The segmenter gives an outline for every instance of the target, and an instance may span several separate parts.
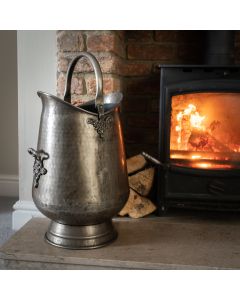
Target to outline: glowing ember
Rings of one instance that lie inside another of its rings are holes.
[[[211,167],[213,165],[210,163],[198,162],[200,163],[196,163],[196,166],[199,168],[207,169]]]
[[[228,164],[223,164],[209,163],[199,162],[197,163],[192,163],[192,167],[196,168],[205,169],[231,169],[234,167]]]
[[[201,157],[201,155],[192,155],[191,158],[191,159],[195,160],[193,159],[200,159]]]
[[[201,169],[233,169],[234,167],[234,165],[226,164],[211,163],[199,162],[192,162],[188,164],[182,163],[176,163],[177,166],[185,167],[189,167]]]

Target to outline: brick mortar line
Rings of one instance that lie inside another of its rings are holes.
[[[73,78],[74,77],[76,77],[80,79],[81,78],[86,79],[84,78],[88,79],[91,78],[95,78],[94,72],[82,73],[80,72],[76,73],[76,71],[73,75]],[[103,77],[104,78],[108,77],[110,78],[121,79],[124,77],[122,76],[117,74],[111,73],[102,73]],[[66,72],[59,72],[58,77],[62,74],[65,76],[66,76]],[[74,76],[74,75],[76,75],[78,76]]]
[[[84,52],[82,51],[73,51],[59,50],[58,48],[57,53],[57,59],[66,59],[71,58],[70,56],[75,56],[79,55],[80,52]],[[112,51],[90,51],[86,50],[84,51],[89,52],[95,56],[101,56],[102,54],[103,58],[105,54],[110,54],[120,59],[125,60],[126,60],[126,58],[118,54],[111,50]],[[63,56],[65,55],[59,56],[62,54],[69,54],[69,56],[70,57]]]

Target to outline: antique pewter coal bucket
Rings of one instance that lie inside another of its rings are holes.
[[[27,151],[35,158],[33,169],[34,173],[32,193],[34,202],[39,210],[52,221],[45,236],[46,241],[56,246],[73,249],[86,249],[100,247],[114,240],[117,234],[112,224],[111,218],[121,210],[128,198],[129,190],[124,145],[119,113],[119,106],[122,98],[120,93],[114,93],[103,97],[102,88],[102,75],[100,67],[94,56],[87,52],[83,52],[73,60],[68,69],[64,100],[44,92],[37,92],[42,101],[42,110],[37,150],[31,148]],[[81,57],[86,57],[92,64],[96,78],[96,99],[78,107],[71,105],[71,78],[76,64]]]

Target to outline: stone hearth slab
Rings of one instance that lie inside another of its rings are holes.
[[[7,242],[0,249],[0,268],[3,269],[240,269],[240,221],[231,222],[208,218],[170,217],[156,217],[136,220],[124,218],[122,219],[114,219],[114,224],[119,234],[118,239],[111,244],[102,248],[90,250],[68,250],[52,246],[46,243],[43,238],[49,224],[49,220],[45,218],[35,218],[30,221]]]

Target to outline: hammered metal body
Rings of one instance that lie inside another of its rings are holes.
[[[48,171],[39,178],[37,187],[33,184],[32,193],[34,202],[40,211],[53,221],[46,235],[46,240],[56,246],[75,249],[96,248],[107,243],[116,237],[116,232],[111,225],[111,218],[121,210],[128,198],[129,189],[125,155],[121,124],[119,116],[119,103],[103,106],[100,114],[98,107],[94,105],[93,109],[88,110],[74,106],[70,103],[47,93],[37,92],[42,101],[42,111],[39,131],[37,151],[41,149],[50,156],[44,162],[44,168]]]
[[[98,119],[98,114],[92,114],[79,108],[74,107],[58,98],[45,93],[38,93],[42,100],[43,108],[41,118],[37,149],[42,149],[49,154],[49,159],[44,161],[44,166],[47,170],[46,174],[40,178],[38,188],[33,187],[33,198],[36,205],[42,213],[51,219],[64,224],[73,225],[86,225],[100,223],[114,216],[122,207],[127,199],[129,191],[124,147],[121,126],[117,107],[104,114],[112,119],[111,126],[107,126],[103,137],[100,137],[98,133],[93,126],[89,122],[89,118],[94,119],[97,123]]]

